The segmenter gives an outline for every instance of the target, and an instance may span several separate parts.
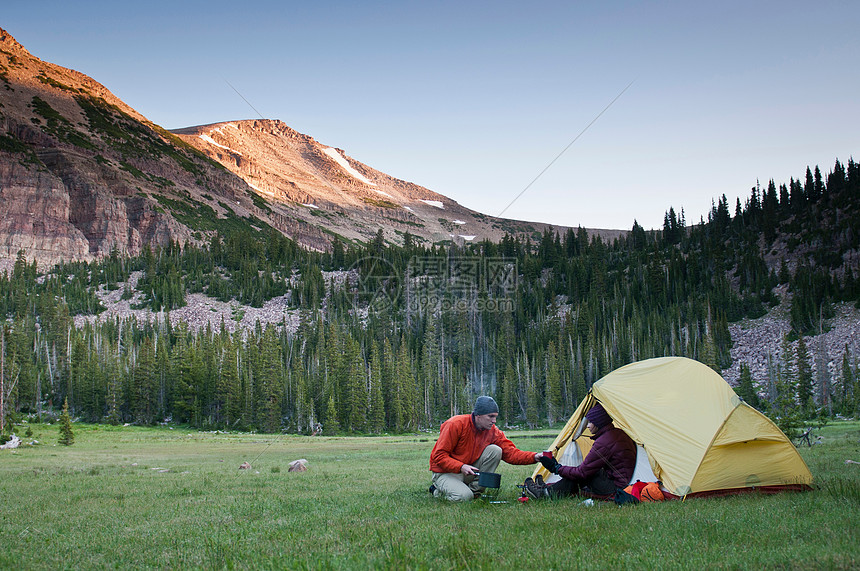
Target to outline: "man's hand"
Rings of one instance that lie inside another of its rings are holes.
[[[463,464],[461,467],[460,472],[465,475],[470,475],[474,476],[477,472],[478,474],[478,469],[475,467],[467,464]]]

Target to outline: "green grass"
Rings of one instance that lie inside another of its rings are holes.
[[[519,504],[515,485],[531,473],[530,467],[503,465],[500,497],[508,504],[452,504],[429,497],[428,458],[435,434],[366,438],[350,438],[198,433],[179,429],[74,425],[76,441],[72,447],[57,446],[57,426],[32,425],[38,446],[0,452],[0,542],[0,568],[33,569],[153,568],[332,569],[540,569],[857,568],[860,564],[860,505],[855,492],[860,484],[860,466],[845,463],[846,458],[860,461],[860,423],[839,423],[824,427],[822,444],[801,450],[820,485],[814,492],[687,500],[625,507],[605,503],[587,508],[574,499]],[[542,449],[552,438],[528,433],[509,434],[522,449]],[[288,473],[288,462],[303,457],[309,461],[308,473]],[[237,469],[244,460],[252,464],[250,471]]]

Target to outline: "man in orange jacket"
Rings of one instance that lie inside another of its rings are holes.
[[[454,416],[442,423],[439,437],[431,453],[430,466],[433,476],[430,492],[436,497],[440,497],[453,501],[465,501],[478,497],[485,489],[478,485],[477,476],[479,472],[495,472],[501,459],[510,464],[522,465],[538,463],[541,453],[521,451],[495,426],[499,410],[495,400],[488,396],[479,396],[472,413]]]

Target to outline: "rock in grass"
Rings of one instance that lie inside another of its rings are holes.
[[[304,472],[308,470],[307,463],[309,462],[305,459],[299,459],[293,461],[289,463],[289,467],[288,472]]]
[[[0,445],[0,449],[12,449],[16,448],[20,445],[21,439],[17,436],[13,434],[9,440],[5,444]]]

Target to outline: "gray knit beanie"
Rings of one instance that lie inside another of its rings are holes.
[[[474,415],[484,415],[494,413],[498,413],[499,409],[497,404],[493,398],[488,396],[479,396],[476,401],[473,412]]]

